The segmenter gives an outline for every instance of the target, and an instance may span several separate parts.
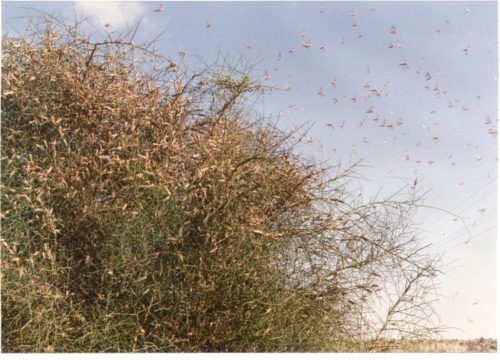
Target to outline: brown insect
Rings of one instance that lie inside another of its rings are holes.
[[[163,12],[165,10],[163,6],[163,4],[160,4],[159,8],[155,9],[154,12],[159,13]]]

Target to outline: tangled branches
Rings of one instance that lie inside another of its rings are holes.
[[[352,169],[335,172],[296,155],[294,138],[249,110],[248,102],[267,90],[252,79],[250,69],[238,70],[222,62],[195,73],[129,40],[110,40],[94,43],[71,28],[52,24],[29,39],[3,39],[2,80],[3,143],[2,150],[2,335],[4,351],[342,351],[376,350],[379,342],[395,333],[419,337],[435,329],[429,324],[435,263],[419,245],[410,219],[420,199],[408,194],[362,204],[347,190]]]

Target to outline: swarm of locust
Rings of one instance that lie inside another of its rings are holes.
[[[224,61],[197,72],[179,68],[173,61],[129,40],[106,39],[95,43],[72,28],[49,23],[44,31],[38,31],[30,38],[4,38],[2,45],[2,343],[3,351],[350,351],[372,333],[378,338],[385,334],[389,321],[407,325],[407,315],[403,307],[422,294],[418,282],[429,276],[431,267],[414,247],[407,217],[416,200],[357,204],[346,187],[350,169],[336,173],[298,155],[295,146],[300,142],[251,110],[248,104],[267,90],[252,80],[250,69],[236,69]],[[380,296],[383,280],[404,273],[410,285],[394,305],[382,327],[358,318],[369,310],[370,299]]]

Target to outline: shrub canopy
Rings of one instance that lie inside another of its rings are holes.
[[[420,251],[410,220],[418,200],[409,196],[360,204],[346,186],[352,169],[337,172],[305,159],[295,151],[301,135],[285,133],[252,111],[251,100],[267,90],[252,79],[248,68],[237,69],[222,61],[198,71],[186,69],[146,47],[124,39],[93,42],[74,28],[49,23],[30,38],[4,38],[2,44],[2,327],[3,351],[31,351],[347,351],[373,349],[378,340],[392,331],[419,337],[429,332],[429,302],[425,300],[435,273],[432,260]],[[385,293],[389,301],[381,320],[378,301]]]

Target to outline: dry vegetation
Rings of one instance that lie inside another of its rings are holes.
[[[481,339],[467,340],[461,340],[457,339],[449,340],[411,340],[389,341],[386,345],[386,349],[383,351],[392,352],[404,352],[408,353],[413,352],[422,352],[420,353],[435,352],[462,353],[466,352],[477,353],[487,352],[488,353],[497,352],[497,339],[489,339],[479,338]]]
[[[3,38],[2,50],[2,350],[7,352],[184,351],[377,351],[383,348],[383,337],[422,338],[438,330],[432,322],[433,280],[436,276],[435,259],[426,254],[415,235],[410,218],[421,200],[409,188],[389,198],[361,203],[348,188],[353,169],[329,168],[300,156],[296,150],[301,134],[286,134],[250,108],[253,100],[267,90],[251,79],[251,68],[238,69],[221,60],[198,71],[186,69],[151,50],[151,44],[135,45],[130,37],[94,42],[78,30],[51,19],[26,38]]]

